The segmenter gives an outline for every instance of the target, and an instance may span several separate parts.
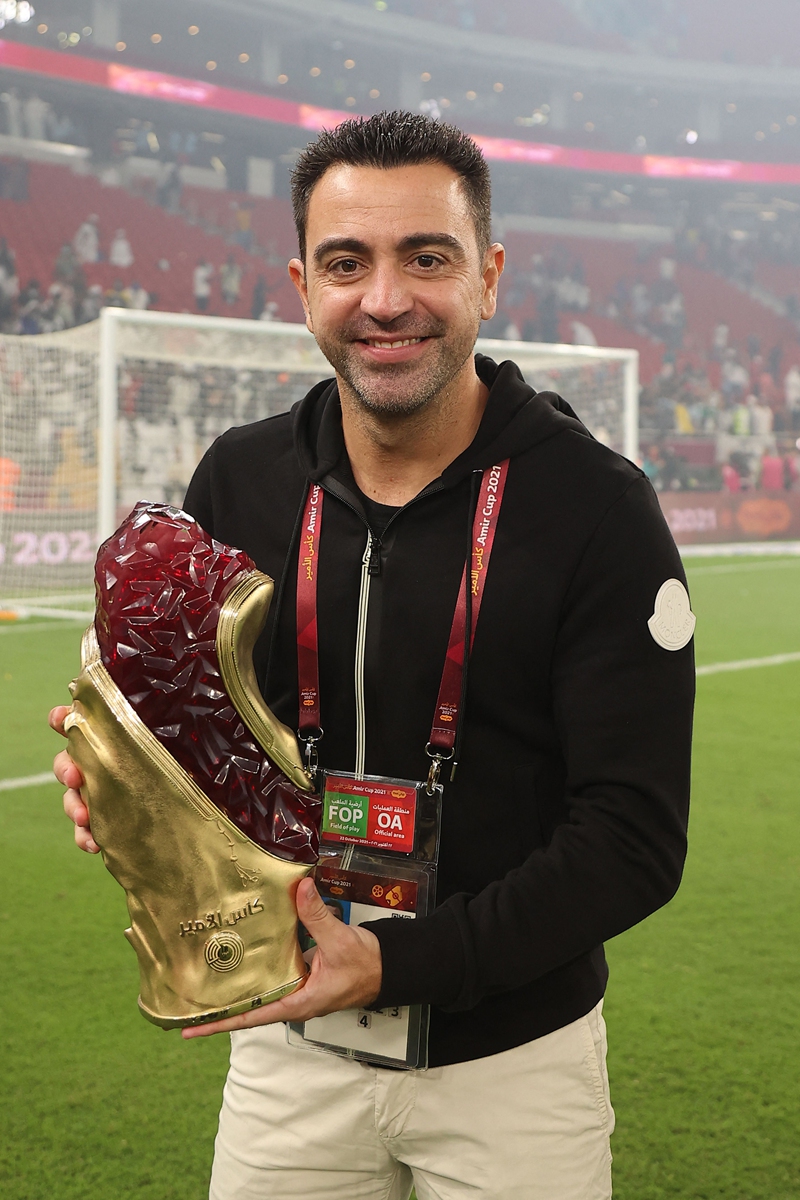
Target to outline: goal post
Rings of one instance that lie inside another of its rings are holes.
[[[510,358],[519,366],[527,382],[538,391],[553,390],[561,394],[596,437],[633,462],[639,458],[639,355],[637,350],[517,341],[479,339],[475,349],[498,361]]]
[[[0,608],[35,600],[63,608],[70,596],[90,598],[95,550],[139,499],[180,504],[193,471],[206,449],[223,430],[285,412],[314,385],[333,371],[305,326],[198,315],[104,308],[98,321],[59,333],[30,336],[0,335]],[[598,438],[635,461],[638,453],[638,353],[628,350],[479,339],[476,349],[497,360],[513,359],[535,389],[559,391]]]

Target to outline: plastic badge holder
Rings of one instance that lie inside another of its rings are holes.
[[[408,920],[427,915],[434,906],[442,789],[438,785],[430,796],[421,782],[326,772],[323,793],[323,833],[315,879],[322,898],[339,919],[352,926],[383,918]],[[427,1065],[429,1005],[413,1005],[378,1009],[349,1009],[288,1026],[289,1043],[397,1069],[424,1069]]]

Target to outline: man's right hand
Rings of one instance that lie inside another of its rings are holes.
[[[70,757],[67,751],[62,751],[55,756],[53,768],[56,779],[67,788],[64,797],[64,810],[75,826],[75,841],[79,848],[89,853],[95,854],[100,851],[91,834],[88,810],[81,797],[79,790],[84,781],[79,769]],[[70,709],[64,705],[53,708],[49,715],[49,727],[66,737],[63,726],[64,720]]]

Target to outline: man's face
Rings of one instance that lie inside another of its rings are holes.
[[[441,163],[386,169],[338,165],[328,170],[311,193],[306,226],[306,266],[294,258],[289,271],[304,304],[307,322],[323,352],[366,410],[383,415],[405,415],[425,407],[458,373],[472,353],[481,320],[490,318],[495,310],[497,281],[503,265],[503,248],[495,244],[483,258],[479,253],[474,224],[459,176]]]

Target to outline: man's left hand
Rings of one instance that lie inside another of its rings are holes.
[[[324,904],[312,880],[306,877],[298,886],[296,899],[298,915],[309,934],[317,943],[310,971],[301,987],[286,997],[265,1006],[234,1017],[182,1030],[182,1037],[186,1039],[277,1022],[303,1021],[337,1011],[368,1006],[378,997],[382,978],[381,944],[372,932],[357,926],[344,925]]]

